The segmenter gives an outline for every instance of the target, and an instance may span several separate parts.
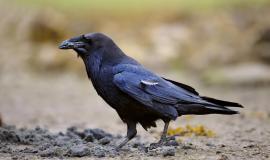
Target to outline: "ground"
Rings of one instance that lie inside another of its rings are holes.
[[[269,87],[213,87],[200,85],[200,83],[193,83],[201,94],[239,102],[243,104],[246,108],[240,109],[240,115],[232,115],[228,116],[224,115],[188,116],[179,117],[176,121],[171,123],[169,127],[174,128],[187,125],[196,125],[200,124],[214,132],[216,136],[212,137],[198,136],[176,137],[176,141],[180,144],[177,146],[168,146],[146,151],[150,143],[157,142],[159,135],[162,131],[163,123],[159,122],[158,127],[147,132],[143,130],[141,126],[138,126],[138,132],[139,138],[131,141],[130,145],[124,147],[119,153],[111,152],[116,144],[122,139],[120,135],[124,136],[126,132],[126,128],[119,118],[115,111],[108,106],[96,93],[86,78],[79,78],[73,75],[68,74],[63,76],[52,75],[38,76],[34,75],[24,76],[11,74],[1,78],[1,90],[0,94],[1,108],[1,113],[3,121],[6,125],[16,125],[15,132],[19,132],[18,128],[28,127],[25,132],[33,134],[38,134],[43,131],[51,135],[58,135],[58,132],[64,132],[60,134],[68,135],[70,131],[65,132],[67,128],[74,126],[79,130],[99,128],[113,135],[110,138],[111,143],[103,146],[99,140],[91,143],[92,147],[96,145],[104,149],[105,156],[108,158],[123,159],[164,159],[162,158],[174,159],[269,159],[270,155],[270,128]],[[3,138],[3,131],[0,135],[1,144],[0,149],[0,159],[44,159],[38,151],[34,152],[27,151],[25,148],[35,148],[36,144],[30,143],[23,144],[10,139]],[[81,159],[95,159],[99,157],[92,153]],[[50,158],[55,159],[62,158],[57,155],[47,155],[46,159]],[[66,154],[68,159],[77,159]],[[16,79],[16,75],[18,80],[10,84],[11,80]],[[35,130],[42,130],[38,132],[32,131],[38,126],[40,127]],[[13,151],[6,151],[9,147]]]

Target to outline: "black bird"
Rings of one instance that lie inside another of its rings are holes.
[[[195,114],[195,115],[214,114],[235,114],[239,113],[226,107],[243,107],[240,104],[216,99],[208,97],[201,96],[191,87],[187,85],[168,79],[159,76],[143,67],[140,63],[125,54],[114,42],[111,38],[101,33],[90,33],[82,35],[63,41],[59,48],[62,49],[72,49],[76,51],[79,57],[81,57],[84,62],[88,76],[97,92],[112,108],[114,108],[120,117],[127,125],[127,135],[125,139],[118,147],[119,149],[123,146],[137,134],[136,126],[139,122],[145,130],[151,127],[156,127],[155,121],[159,119],[163,120],[165,124],[161,138],[159,142],[163,142],[166,138],[167,129],[170,121],[173,120],[182,115]]]

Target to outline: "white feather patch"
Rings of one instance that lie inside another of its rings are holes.
[[[149,86],[157,85],[159,83],[157,82],[150,81],[142,80],[141,79],[141,83],[145,85],[151,85]]]

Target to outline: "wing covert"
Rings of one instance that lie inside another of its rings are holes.
[[[127,94],[131,97],[143,104],[149,109],[158,113],[164,115],[171,117],[174,119],[179,115],[173,105],[176,104],[176,100],[171,98],[162,97],[160,93],[153,94],[158,91],[156,87],[160,84],[156,82],[155,77],[150,77],[146,78],[145,76],[136,74],[135,73],[125,72],[120,72],[115,75],[113,81],[116,86],[123,92]]]

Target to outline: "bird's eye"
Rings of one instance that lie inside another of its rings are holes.
[[[90,38],[84,35],[82,35],[83,40],[89,44],[91,45],[93,42],[94,41]]]

